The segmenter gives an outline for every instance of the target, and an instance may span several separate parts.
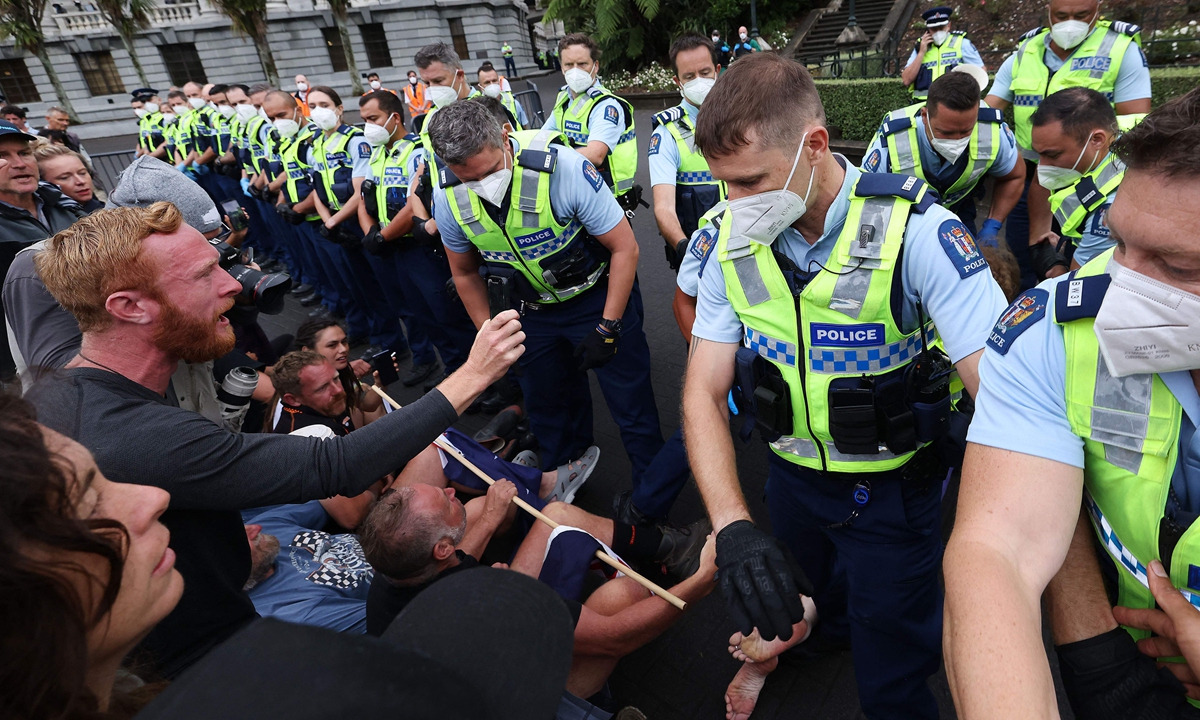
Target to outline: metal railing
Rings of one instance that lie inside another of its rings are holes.
[[[88,2],[87,9],[60,13],[52,10],[46,14],[52,22],[54,29],[61,35],[76,35],[111,31],[111,27],[96,7]],[[172,27],[179,24],[188,23],[198,19],[201,12],[199,4],[195,2],[176,3],[156,5],[149,9],[150,26],[155,27]],[[58,7],[64,7],[64,2],[52,3]]]
[[[98,181],[102,187],[110,191],[116,187],[119,175],[133,162],[136,152],[133,150],[90,154],[91,161]]]
[[[538,88],[534,82],[526,80],[528,89],[520,92],[514,93],[513,97],[525,110],[526,117],[530,124],[526,129],[538,129],[546,122]]]

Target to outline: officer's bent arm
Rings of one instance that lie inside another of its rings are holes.
[[[269,190],[272,192],[278,192],[287,180],[287,173],[285,169],[273,180],[269,184]]]
[[[293,209],[294,210],[299,213],[308,213],[312,212],[317,208],[316,204],[319,200],[315,191],[313,191],[303,200],[294,204]]]
[[[1058,716],[1054,687],[1043,642],[1040,599],[1045,588],[1063,563],[1073,534],[1081,502],[1083,478],[1079,468],[1030,455],[968,443],[954,531],[944,556],[946,595],[943,644],[948,677],[959,716],[967,720],[982,718],[1054,718]]]
[[[694,337],[691,344],[683,397],[684,430],[685,442],[698,487],[715,531],[719,531],[732,522],[751,519],[737,475],[732,437],[729,430],[727,396],[734,380],[735,358],[738,347],[737,343],[721,343]]]
[[[315,190],[303,201],[295,205],[297,210],[303,206],[309,208],[315,209],[317,213],[325,224],[328,225],[332,214],[320,198]]]
[[[1026,164],[1019,156],[1012,170],[1007,174],[996,179],[993,186],[993,198],[988,218],[1003,222],[1018,202],[1024,189],[1025,169]]]
[[[205,150],[196,160],[197,164],[204,165],[212,161],[216,156],[215,151],[210,147]]]
[[[1150,97],[1114,103],[1114,111],[1116,115],[1137,114],[1149,113],[1152,109]]]
[[[913,60],[902,70],[901,79],[905,87],[911,87],[915,81],[923,63],[924,53],[919,48]]]
[[[676,285],[672,306],[675,318],[686,343],[690,346],[692,342],[692,328],[696,319],[697,297],[688,295]]]
[[[667,184],[652,185],[653,206],[655,219],[661,236],[671,245],[674,249],[681,239],[687,238],[679,221],[676,210],[675,186]]]
[[[405,206],[389,222],[383,229],[382,233],[385,240],[392,241],[411,233],[414,226],[418,208],[423,208],[420,199],[413,195],[409,195]]]
[[[604,142],[592,140],[586,146],[578,149],[578,152],[588,159],[592,164],[598,168],[603,166],[610,151],[609,146]]]
[[[353,191],[350,197],[337,212],[332,215],[329,225],[339,225],[348,219],[357,215],[357,209],[361,203],[361,185],[364,177],[354,177],[352,180]]]
[[[479,329],[489,318],[489,310],[486,285],[478,270],[482,264],[482,257],[477,249],[473,248],[464,254],[445,247],[447,257],[457,292],[475,326]]]
[[[1011,106],[1012,103],[996,95],[990,94],[985,97],[985,101],[988,106],[994,109],[1005,111]]]
[[[611,253],[607,296],[602,318],[614,320],[622,319],[636,276],[639,253],[639,248],[628,220],[623,217],[619,223],[609,231],[594,237]]]

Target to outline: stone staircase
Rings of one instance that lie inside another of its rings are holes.
[[[855,6],[857,22],[868,42],[839,46],[836,42],[845,29],[849,16],[849,0],[834,0],[829,6],[816,12],[820,13],[814,22],[804,24],[809,26],[794,49],[789,45],[790,55],[801,61],[810,59],[815,60],[823,56],[835,53],[839,50],[863,50],[871,44],[886,40],[887,32],[880,37],[880,33],[891,20],[888,32],[904,14],[903,10],[910,0],[856,0]]]

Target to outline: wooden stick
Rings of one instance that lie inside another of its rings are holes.
[[[681,610],[686,610],[687,603],[634,570],[622,562],[613,558],[602,550],[595,551],[595,556],[606,564],[630,577],[651,592]],[[496,483],[493,479],[464,456],[460,451],[439,435],[434,441],[434,445],[448,453],[474,474],[490,486]],[[559,527],[558,523],[529,504],[518,496],[512,498],[513,503],[553,529]],[[371,389],[396,408],[402,407],[378,386],[370,385]]]

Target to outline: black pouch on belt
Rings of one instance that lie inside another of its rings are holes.
[[[832,383],[829,392],[829,431],[838,452],[849,454],[875,454],[879,452],[879,432],[874,391],[868,378],[841,378]]]
[[[792,433],[792,409],[789,389],[779,370],[751,349],[743,347],[737,351],[735,358],[737,390],[734,400],[745,419],[739,434],[743,441],[748,441],[753,429],[757,427],[765,441],[772,442]]]

